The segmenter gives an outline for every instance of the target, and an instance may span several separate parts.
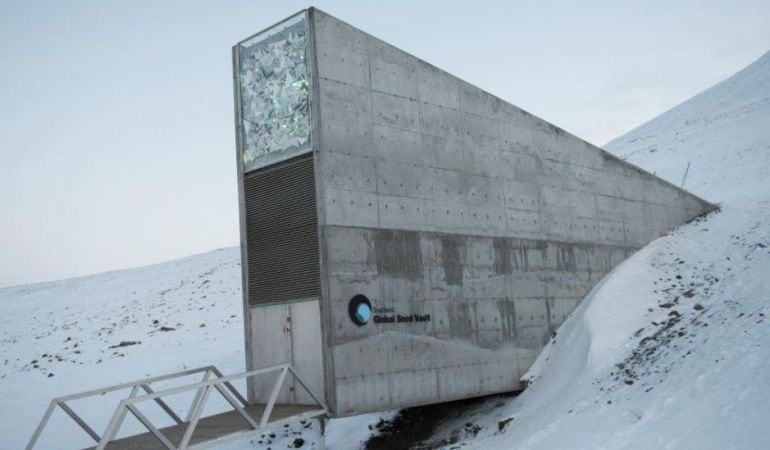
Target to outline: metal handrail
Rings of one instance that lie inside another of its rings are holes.
[[[249,425],[251,429],[216,438],[217,442],[241,436],[267,426],[286,422],[285,418],[278,421],[270,422],[270,417],[281,389],[289,373],[318,405],[319,409],[294,416],[296,419],[326,414],[328,410],[325,404],[315,396],[301,379],[290,364],[282,364],[237,374],[225,376],[214,366],[210,366],[113,386],[58,398],[53,400],[26,448],[32,450],[57,404],[97,442],[96,450],[103,450],[108,443],[114,440],[128,412],[132,414],[146,429],[158,439],[165,448],[172,450],[187,450],[199,420],[212,391],[216,390]],[[65,401],[82,398],[122,389],[132,387],[129,396],[120,401],[103,435],[100,436],[66,405]],[[246,409],[248,402],[232,384],[233,380],[244,379],[280,371],[259,421],[252,417]],[[179,425],[187,423],[181,442],[177,447],[139,410],[136,404],[154,400]],[[176,414],[161,398],[193,390],[197,391],[184,422]],[[153,382],[194,374],[204,372],[203,381],[154,392],[148,385]],[[146,392],[142,395],[137,395],[140,388]]]
[[[159,381],[163,381],[175,378],[179,378],[184,376],[191,375],[213,369],[216,366],[211,365],[190,369],[189,369],[164,375],[143,379],[91,390],[80,393],[68,395],[56,398],[59,400],[70,400],[88,397],[90,396],[101,395],[110,392],[124,389],[138,385],[145,384],[151,384]]]
[[[251,371],[212,379],[186,385],[179,386],[136,397],[124,400],[131,403],[136,403],[157,398],[176,394],[190,390],[207,387],[217,384],[228,382],[243,378],[248,378],[288,368],[290,364],[281,364]]]
[[[148,386],[153,383],[196,374],[200,372],[222,374],[215,366],[206,366],[198,368],[189,369],[164,375],[114,385],[59,397],[52,400],[27,445],[25,450],[32,450],[43,431],[55,409],[58,405],[68,416],[98,443],[102,439],[66,402],[94,396],[100,396],[107,393],[132,388],[129,398],[135,396],[139,388],[148,393],[155,392]],[[177,423],[184,423],[164,401],[158,398],[155,402]]]

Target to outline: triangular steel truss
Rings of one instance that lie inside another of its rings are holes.
[[[57,405],[66,412],[96,443],[95,450],[104,450],[107,445],[115,440],[126,416],[130,412],[166,449],[173,450],[202,449],[254,435],[266,429],[300,419],[324,416],[328,411],[326,405],[314,395],[289,363],[265,368],[233,375],[225,376],[214,366],[192,369],[158,377],[150,378],[57,398],[52,401],[26,447],[27,450],[33,450]],[[217,436],[192,445],[190,443],[211,393],[216,390],[229,403],[232,408],[248,425],[248,429]],[[105,431],[101,436],[73,410],[66,402],[131,388],[129,397],[120,401]],[[233,385],[232,381],[273,373],[278,373],[268,401],[260,417],[255,417],[248,411],[249,403]],[[313,408],[291,416],[270,420],[276,401],[289,374],[309,395],[315,403]],[[184,432],[179,443],[175,444],[146,416],[140,411],[137,405],[144,402],[155,402],[179,426],[184,426]],[[196,391],[195,396],[184,421],[162,398],[189,391]],[[203,373],[203,381],[154,392],[150,385],[156,382],[198,374]],[[145,392],[139,396],[141,390]]]

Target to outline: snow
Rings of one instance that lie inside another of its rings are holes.
[[[720,211],[686,225],[642,249],[604,278],[565,322],[527,375],[531,387],[514,399],[491,398],[435,430],[436,443],[452,435],[450,447],[490,449],[617,448],[766,448],[770,438],[770,341],[768,290],[770,279],[770,141],[770,53],[736,75],[607,145],[607,149],[679,186],[689,163],[685,188],[722,206]],[[212,363],[228,374],[244,370],[239,251],[233,247],[153,266],[55,282],[0,289],[0,409],[5,412],[0,428],[0,449],[23,448],[52,397]],[[360,448],[377,422],[394,416],[395,412],[332,420],[327,429],[327,449],[338,450]],[[43,436],[40,448],[74,448],[91,444],[86,436],[59,410]],[[72,406],[102,431],[116,402],[107,396]],[[298,437],[313,439],[301,424],[293,424],[271,443],[281,449]],[[139,431],[139,424],[127,422],[126,433]],[[141,343],[112,348],[127,340]],[[175,399],[171,406],[184,404],[185,399]]]
[[[208,365],[215,365],[226,374],[243,372],[244,364],[240,255],[239,248],[228,248],[156,265],[80,278],[0,289],[0,410],[13,412],[0,419],[0,449],[19,449],[24,447],[51,400],[59,396]],[[356,449],[373,434],[374,425],[395,415],[394,411],[331,420],[326,425],[326,447],[330,450]],[[45,449],[80,448],[92,445],[91,439],[58,408],[36,448]],[[118,402],[128,391],[72,402],[70,406],[99,432],[104,430]],[[253,447],[294,448],[295,438],[304,439],[308,448],[314,437],[313,425],[296,423],[287,428],[281,428],[252,440]],[[191,395],[169,398],[170,405],[179,413],[189,407]],[[143,432],[142,426],[129,415],[120,436]],[[169,419],[158,409],[142,411],[158,423],[170,425]],[[166,382],[152,386],[158,390],[199,380],[188,377],[172,383]],[[226,404],[213,396],[207,414],[226,410]],[[245,446],[242,442],[222,448],[235,450]],[[243,383],[235,384],[245,393]]]
[[[245,371],[243,335],[240,257],[239,248],[226,248],[162,264],[68,280],[0,289],[0,410],[13,412],[0,420],[0,449],[18,449],[24,447],[51,400],[58,396],[214,364],[226,375]],[[354,448],[373,433],[368,427],[395,414],[391,412],[334,420],[327,425],[327,448],[331,450]],[[58,408],[36,448],[45,449],[81,448],[93,444],[89,437]],[[99,432],[104,430],[119,400],[128,394],[124,391],[88,400],[73,401],[70,406]],[[276,438],[254,439],[283,449],[298,438],[313,441],[314,430],[298,423],[275,432]],[[192,395],[180,395],[168,399],[171,405],[179,414],[188,408]],[[130,415],[120,436],[146,431]],[[226,410],[224,401],[212,396],[206,414]],[[169,419],[158,409],[144,412],[158,423],[170,425]],[[156,389],[173,387],[200,380],[189,377],[172,382],[158,383]],[[137,342],[132,345],[115,347],[122,342]],[[236,384],[245,393],[244,383]],[[226,448],[242,448],[242,443]]]
[[[18,449],[24,446],[51,399],[58,396],[211,364],[228,374],[244,371],[242,312],[241,308],[239,251],[227,248],[163,264],[69,280],[0,289],[0,384],[0,406],[5,411],[14,411],[0,422],[0,448]],[[41,448],[81,448],[90,443],[87,436],[59,409],[41,440]],[[74,402],[72,406],[101,432],[117,404],[115,395],[88,402]],[[138,344],[110,349],[124,341]],[[138,424],[126,429],[138,431]]]
[[[767,293],[770,286],[770,181],[766,174],[770,166],[770,52],[739,73],[606,146],[608,150],[679,185],[690,163],[685,188],[721,205],[721,210],[684,226],[635,253],[599,283],[562,326],[526,376],[531,385],[524,393],[500,408],[491,408],[489,401],[466,413],[466,418],[482,410],[479,433],[463,433],[461,420],[445,424],[435,437],[455,435],[466,448],[501,449],[650,449],[654,448],[743,449],[767,448],[770,442],[770,304]]]

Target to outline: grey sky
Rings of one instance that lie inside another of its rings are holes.
[[[233,130],[230,45],[310,4],[296,1],[0,1],[0,286],[55,279],[157,262],[238,243],[237,198]],[[394,1],[318,1],[313,5],[594,143],[603,144],[746,66],[770,48],[770,1],[592,1],[426,2]]]

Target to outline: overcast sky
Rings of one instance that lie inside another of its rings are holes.
[[[309,5],[294,1],[60,1],[0,0],[0,286],[50,280],[154,263],[239,243],[230,51],[233,43]],[[316,1],[315,6],[600,146],[741,69],[770,49],[770,1],[485,1],[358,1]]]

